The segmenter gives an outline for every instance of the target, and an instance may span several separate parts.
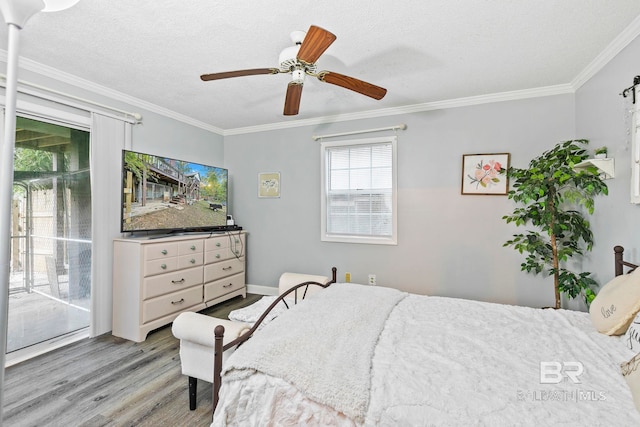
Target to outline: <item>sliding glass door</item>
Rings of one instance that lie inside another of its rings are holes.
[[[9,312],[7,354],[89,327],[90,321],[91,279],[91,225],[90,144],[88,131],[27,118],[19,117],[17,121],[15,163],[12,210]]]

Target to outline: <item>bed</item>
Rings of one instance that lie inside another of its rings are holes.
[[[514,306],[451,298],[408,294],[394,289],[346,283],[335,283],[285,310],[263,327],[257,322],[248,333],[223,346],[223,328],[217,326],[214,383],[214,412],[212,426],[242,425],[320,425],[324,426],[473,425],[640,425],[640,414],[636,409],[631,381],[640,362],[632,363],[638,350],[630,349],[627,334],[612,336],[596,331],[594,317],[601,314],[592,307],[592,313]],[[636,280],[640,290],[640,271],[623,275],[623,267],[635,268],[634,264],[623,260],[623,249],[618,246],[615,250],[616,275],[619,283]],[[328,286],[305,282],[289,291],[298,292],[311,286]],[[619,321],[634,324],[635,313],[626,313]],[[232,348],[236,351],[222,364],[222,352]],[[284,293],[271,306],[283,305]],[[604,312],[611,301],[598,301]],[[640,296],[634,306],[640,311]],[[619,317],[621,309],[612,311]]]

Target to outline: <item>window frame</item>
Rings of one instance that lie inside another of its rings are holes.
[[[371,244],[388,245],[397,245],[397,147],[397,136],[379,137],[354,140],[326,141],[321,142],[320,152],[321,162],[321,241],[330,242]],[[391,143],[392,151],[392,195],[391,199],[392,207],[392,232],[391,236],[364,236],[345,233],[341,234],[328,233],[327,229],[328,217],[327,205],[328,191],[328,149],[336,147],[346,147],[362,145],[372,145],[385,143]]]

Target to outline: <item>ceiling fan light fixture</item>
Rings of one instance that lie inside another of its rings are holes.
[[[307,33],[301,30],[297,30],[290,33],[290,37],[294,44],[297,45],[301,45]]]
[[[292,82],[299,84],[303,84],[304,82],[305,76],[306,74],[304,70],[299,68],[297,68],[292,71]]]

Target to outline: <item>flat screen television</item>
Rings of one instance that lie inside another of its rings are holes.
[[[228,169],[127,150],[122,151],[122,189],[121,232],[129,232],[133,234],[144,232],[167,233],[227,230]]]

